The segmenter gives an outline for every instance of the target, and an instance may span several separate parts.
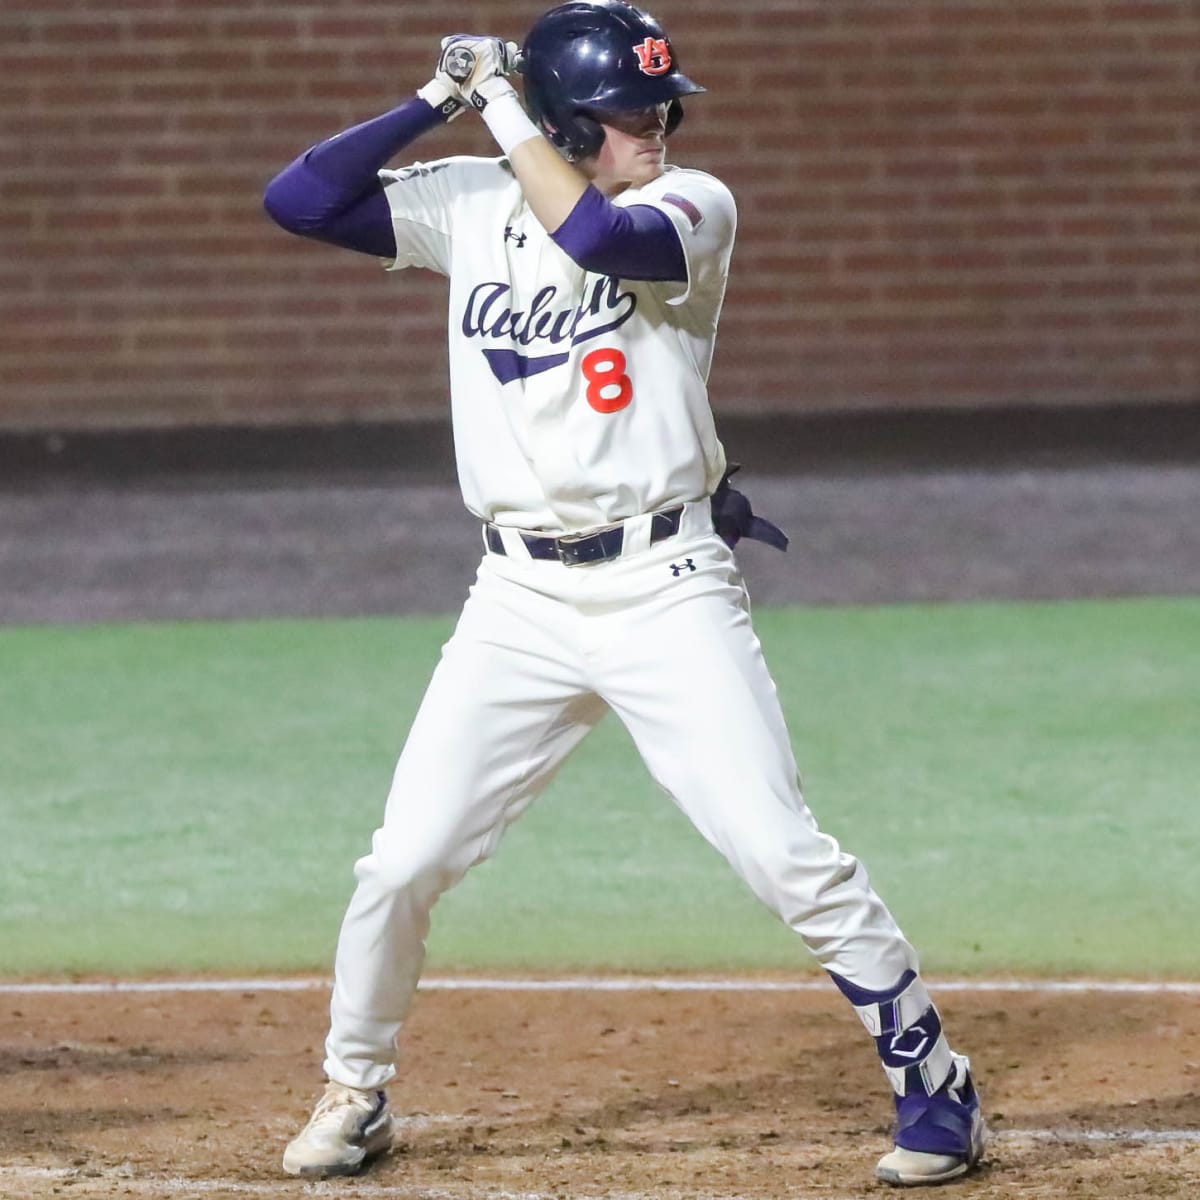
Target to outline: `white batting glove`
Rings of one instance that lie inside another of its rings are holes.
[[[430,81],[417,90],[417,96],[423,99],[433,108],[438,111],[447,122],[454,120],[465,111],[466,103],[462,98],[454,81],[439,71]]]
[[[456,85],[459,97],[481,111],[491,101],[516,91],[504,76],[519,68],[520,54],[518,44],[497,37],[457,34],[442,39],[442,50],[435,79],[447,78]]]

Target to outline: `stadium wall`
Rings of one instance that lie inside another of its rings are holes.
[[[712,384],[717,411],[743,414],[920,408],[1138,404],[1200,400],[1200,4],[1190,0],[655,0],[685,69],[711,91],[690,103],[672,156],[725,178],[739,199],[741,225]],[[266,180],[312,142],[396,104],[428,77],[441,34],[466,27],[518,38],[544,3],[468,0],[458,6],[378,0],[327,0],[319,5],[252,0],[39,0],[0,9],[0,428],[40,429],[430,418],[446,411],[445,281],[423,272],[388,277],[371,259],[290,238],[268,221],[260,205]],[[469,115],[422,142],[415,157],[494,152],[482,124]]]

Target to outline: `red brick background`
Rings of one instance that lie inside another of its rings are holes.
[[[1198,400],[1200,386],[1200,2],[1158,0],[660,0],[653,8],[670,30],[685,69],[708,86],[671,146],[676,159],[720,174],[738,195],[742,223],[712,385],[718,411]],[[388,278],[370,259],[289,238],[260,209],[263,184],[307,144],[397,103],[428,77],[440,34],[469,28],[518,38],[544,4],[520,0],[436,4],[378,0],[40,0],[0,8],[0,427],[60,427],[425,416],[445,411],[444,281],[419,272]],[[422,142],[415,156],[494,151],[480,122],[471,115]]]

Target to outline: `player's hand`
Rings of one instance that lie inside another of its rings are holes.
[[[463,100],[482,110],[489,101],[514,90],[505,77],[519,68],[520,52],[517,44],[497,37],[462,34],[455,34],[444,38],[435,78],[453,84]]]
[[[455,34],[442,39],[441,50],[433,78],[417,91],[417,95],[439,111],[447,121],[454,120],[470,102],[466,93],[461,90],[460,84],[469,79],[476,66],[476,56],[471,46],[491,40],[473,35]]]

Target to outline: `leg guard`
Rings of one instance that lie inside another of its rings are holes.
[[[832,978],[844,995],[850,1000],[868,1032],[873,1036],[887,1076],[897,1097],[916,1095],[932,1096],[945,1084],[954,1071],[953,1056],[943,1032],[940,1017],[922,980],[910,969],[894,988],[881,992],[867,991],[832,973]]]
[[[876,1173],[878,1178],[893,1185],[916,1186],[941,1183],[970,1171],[984,1154],[986,1127],[966,1056],[952,1054],[942,1029],[940,1018],[921,979],[912,971],[907,971],[895,987],[884,992],[870,992],[833,975],[835,983],[848,998],[875,1041],[887,1075],[895,1093],[897,1120],[894,1149],[880,1160]]]

